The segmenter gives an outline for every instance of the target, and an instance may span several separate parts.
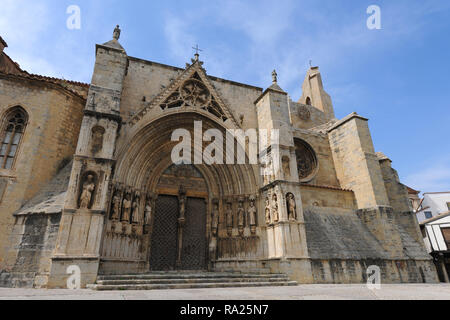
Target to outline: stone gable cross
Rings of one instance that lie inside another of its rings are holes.
[[[202,52],[204,50],[199,49],[199,47],[197,43],[196,47],[192,47],[192,50],[193,48],[196,52],[196,55],[199,55],[199,52]]]

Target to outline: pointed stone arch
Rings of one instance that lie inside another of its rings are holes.
[[[239,124],[230,108],[226,104],[220,94],[208,78],[205,71],[201,65],[201,61],[195,61],[183,71],[179,77],[172,81],[170,85],[162,91],[133,117],[129,121],[131,126],[138,126],[142,121],[145,122],[146,115],[154,108],[160,108],[165,113],[169,112],[174,109],[191,110],[197,110],[211,114],[217,120],[224,122],[230,120],[235,128],[240,128]]]

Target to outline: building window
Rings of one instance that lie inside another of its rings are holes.
[[[13,164],[23,135],[26,127],[28,118],[26,112],[20,107],[15,107],[6,114],[3,122],[1,134],[0,159],[0,169],[12,169]]]
[[[425,212],[425,217],[426,219],[430,219],[434,216],[432,216],[432,212],[427,212],[429,211]]]
[[[449,211],[450,211],[450,202],[448,202],[446,203]]]
[[[308,97],[306,99],[306,105],[311,105],[311,99],[312,98]]]

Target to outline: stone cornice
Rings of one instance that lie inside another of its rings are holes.
[[[360,119],[364,121],[368,121],[368,119],[361,116],[355,112],[345,117],[337,122],[331,127],[326,131],[329,133],[342,125],[355,118],[356,118]]]
[[[270,88],[268,88],[255,100],[254,104],[256,105],[267,93],[271,92],[280,94],[285,95],[287,96],[288,94],[286,92],[277,90],[274,89],[269,87]]]
[[[50,78],[43,77],[39,77],[28,75],[6,74],[0,71],[0,79],[15,81],[27,81],[42,84],[46,84],[50,87],[54,88],[54,89],[70,95],[78,99],[84,103],[87,102],[85,98],[74,91],[56,82],[50,80]]]

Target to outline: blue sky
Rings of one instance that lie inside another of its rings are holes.
[[[209,74],[266,88],[271,82],[271,70],[277,69],[280,85],[295,101],[301,96],[301,85],[310,60],[321,69],[325,87],[332,97],[337,117],[341,118],[354,111],[368,118],[376,151],[382,151],[391,158],[403,182],[424,192],[450,190],[450,82],[448,78],[450,71],[450,0],[395,0],[383,1],[349,0],[207,1],[129,1],[1,0],[0,33],[8,43],[7,53],[29,72],[89,82],[93,70],[95,44],[109,41],[115,24],[120,24],[122,31],[121,42],[129,55],[181,67],[194,55],[191,47],[198,43],[203,50],[201,57]],[[66,29],[66,10],[69,5],[78,5],[81,9],[81,30]],[[373,4],[380,6],[382,30],[370,30],[366,27],[367,7]]]

